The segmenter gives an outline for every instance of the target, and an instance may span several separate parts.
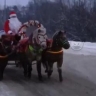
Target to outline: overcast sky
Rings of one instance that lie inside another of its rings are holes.
[[[9,5],[18,5],[18,4],[22,5],[26,5],[27,4],[29,0],[6,0],[6,4]],[[0,7],[1,5],[4,6],[4,0],[0,0]]]

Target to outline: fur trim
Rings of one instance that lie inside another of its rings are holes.
[[[14,16],[18,16],[16,14],[12,14],[11,13],[10,18]]]
[[[11,34],[13,32],[9,30],[8,33],[9,34]]]

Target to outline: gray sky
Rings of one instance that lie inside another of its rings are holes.
[[[6,0],[6,4],[9,5],[19,5],[17,4],[22,5],[26,5],[27,4],[29,0]],[[4,0],[0,0],[0,6],[4,6]]]

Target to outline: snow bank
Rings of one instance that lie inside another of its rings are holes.
[[[69,41],[71,46],[70,49],[66,50],[64,48],[64,52],[67,53],[81,55],[96,55],[96,43],[86,42],[81,42],[73,41]]]

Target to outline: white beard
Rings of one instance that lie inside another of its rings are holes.
[[[22,24],[18,19],[17,17],[15,18],[13,18],[9,19],[9,27],[12,32],[17,33],[18,33],[19,28],[23,25]]]

